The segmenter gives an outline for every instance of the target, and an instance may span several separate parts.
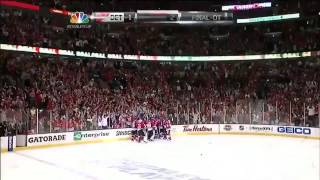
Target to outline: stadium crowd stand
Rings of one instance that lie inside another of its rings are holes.
[[[83,60],[61,60],[57,58],[44,58],[20,56],[16,57],[8,52],[1,60],[1,100],[0,105],[1,119],[18,124],[21,128],[27,128],[30,133],[41,132],[39,133],[79,130],[101,128],[100,122],[102,117],[106,117],[109,128],[118,128],[130,126],[130,120],[142,116],[147,117],[156,116],[172,118],[175,124],[200,123],[245,123],[268,124],[290,124],[313,126],[317,126],[319,111],[320,60],[297,60],[285,62],[272,62],[204,63],[156,63]],[[41,129],[36,129],[38,122]],[[23,123],[27,118],[28,124]]]
[[[163,26],[114,25],[97,24],[87,29],[68,29],[61,19],[45,17],[33,12],[27,11],[2,10],[1,15],[2,21],[0,38],[2,43],[56,48],[72,50],[82,50],[96,52],[104,52],[120,54],[163,55],[230,55],[249,54],[278,53],[317,50],[320,50],[320,35],[319,31],[320,23],[319,17],[302,19],[301,20],[262,24],[229,26],[225,27],[209,26],[198,27],[170,26],[167,25]]]

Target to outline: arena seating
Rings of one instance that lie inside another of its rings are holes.
[[[17,57],[10,53],[5,53],[1,58],[1,100],[0,105],[1,119],[17,124],[18,128],[26,128],[31,132],[56,132],[99,128],[98,121],[102,116],[108,116],[110,129],[130,126],[130,120],[141,115],[148,116],[167,116],[173,119],[174,124],[199,123],[238,123],[285,124],[317,126],[319,109],[320,60],[276,62],[202,63],[184,63],[180,64],[106,61],[84,60],[65,60],[22,56]],[[37,129],[37,123],[41,126]],[[28,124],[24,123],[27,118]]]
[[[67,29],[61,18],[56,18],[43,17],[36,13],[27,11],[13,10],[3,10],[1,13],[2,20],[0,38],[2,43],[56,48],[72,50],[82,50],[96,52],[104,52],[122,54],[172,55],[232,55],[293,52],[311,50],[320,50],[320,44],[318,40],[320,36],[319,30],[320,22],[318,17],[303,19],[296,21],[289,21],[271,24],[266,24],[239,26],[218,27],[214,26],[192,27],[187,28],[179,26],[152,26],[118,25],[112,26],[100,24],[88,29]]]

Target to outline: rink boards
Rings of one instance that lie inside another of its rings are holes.
[[[254,135],[273,136],[290,137],[320,140],[320,129],[318,128],[287,126],[260,125],[236,124],[192,124],[190,125],[177,125],[172,127],[172,135],[175,136],[202,135]],[[132,128],[128,128],[126,129],[98,130],[90,131],[81,131],[61,133],[42,134],[30,135],[19,135],[14,137],[14,150],[20,150],[38,148],[42,148],[62,146],[78,144],[82,144],[117,141],[124,140],[128,140],[131,135]],[[8,149],[8,137],[1,137],[1,151],[5,153]]]

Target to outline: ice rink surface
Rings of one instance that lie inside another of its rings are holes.
[[[145,144],[140,144],[128,141],[59,147],[47,149],[28,150],[11,153],[2,154],[1,171],[2,180],[118,180],[221,180],[320,180],[320,169],[319,162],[320,140],[315,140],[275,137],[253,136],[235,136],[219,135],[217,136],[198,136],[178,137],[170,142],[163,140]]]

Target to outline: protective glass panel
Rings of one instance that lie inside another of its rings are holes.
[[[225,123],[230,124],[234,124],[238,123],[237,116],[237,107],[236,103],[231,103],[229,102],[225,104],[225,113],[226,111],[225,119]]]
[[[237,118],[239,123],[242,124],[249,124],[250,122],[250,105],[251,105],[250,101],[246,100],[239,100],[237,103]]]
[[[291,107],[290,102],[286,102],[278,101],[277,104],[278,120],[280,121],[276,124],[283,125],[289,125],[290,123],[290,117],[291,119],[290,111],[291,113],[290,105]]]

